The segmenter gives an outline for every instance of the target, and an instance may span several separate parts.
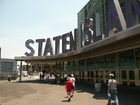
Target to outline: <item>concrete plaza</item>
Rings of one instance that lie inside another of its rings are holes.
[[[37,78],[30,78],[32,79],[27,78],[23,78],[21,83],[16,80],[11,81],[13,82],[1,81],[0,82],[0,91],[1,95],[2,105],[105,105],[107,104],[107,100],[106,87],[102,87],[102,89],[101,93],[96,93],[93,85],[78,83],[76,85],[76,90],[74,96],[71,100],[71,102],[68,102],[66,97],[65,86],[63,83],[58,85],[54,84],[53,81],[48,82],[44,80],[37,80]],[[140,90],[138,89],[133,90],[133,89],[118,88],[118,93],[120,104],[121,105],[140,105],[140,99],[139,101],[140,94]],[[115,105],[114,102],[115,101],[112,101],[112,105]]]

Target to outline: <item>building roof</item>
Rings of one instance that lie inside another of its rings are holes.
[[[27,56],[15,57],[15,60],[20,61],[24,61],[30,63],[44,63],[46,64],[63,61],[69,61],[77,59],[77,60],[80,59],[88,58],[98,56],[105,54],[113,53],[125,50],[128,50],[134,48],[140,47],[140,42],[139,38],[140,30],[140,24],[136,25],[123,31],[117,33],[113,35],[101,40],[84,47],[78,50],[72,52],[61,54],[49,56]]]

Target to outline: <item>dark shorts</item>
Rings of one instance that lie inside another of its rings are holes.
[[[64,78],[64,81],[67,81],[67,78]]]
[[[72,89],[75,89],[75,86],[72,85]]]

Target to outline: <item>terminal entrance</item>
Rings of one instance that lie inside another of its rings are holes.
[[[140,84],[139,79],[140,81],[140,75],[139,62],[140,58],[139,53],[140,50],[138,49],[136,50],[128,50],[111,54],[101,56],[97,57],[90,58],[73,61],[69,61],[64,63],[61,63],[61,68],[57,70],[63,75],[65,71],[66,72],[69,74],[73,73],[74,75],[75,73],[75,78],[79,81],[95,83],[95,82],[106,83],[107,83],[109,73],[113,73],[115,77],[115,78],[118,82],[118,84],[126,86],[139,86]],[[65,70],[62,68],[65,67]]]

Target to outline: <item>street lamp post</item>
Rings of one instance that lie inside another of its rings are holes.
[[[31,78],[32,66],[31,64],[29,68],[30,74],[30,78]]]

